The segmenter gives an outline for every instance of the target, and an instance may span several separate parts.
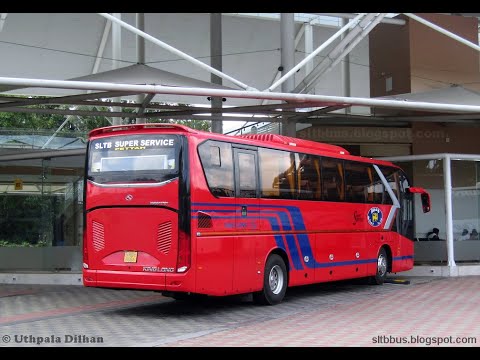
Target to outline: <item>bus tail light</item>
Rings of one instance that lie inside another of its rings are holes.
[[[84,231],[83,242],[83,267],[84,269],[88,269],[89,268],[88,261],[87,241],[87,233],[88,232]]]
[[[187,271],[190,266],[191,254],[191,240],[190,235],[183,231],[179,230],[178,235],[178,243],[177,266],[177,272],[183,273],[183,272]]]

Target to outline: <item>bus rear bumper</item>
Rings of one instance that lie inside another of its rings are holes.
[[[89,270],[83,269],[83,280],[84,286],[100,287],[119,288],[155,290],[165,290],[165,273],[152,273],[136,272],[120,271],[98,270]]]
[[[173,273],[147,272],[114,271],[110,270],[92,270],[83,269],[83,286],[133,289],[139,289],[159,291],[188,292],[194,291],[192,287],[187,285],[192,283],[188,272],[183,274]]]

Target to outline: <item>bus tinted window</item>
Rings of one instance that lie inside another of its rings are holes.
[[[344,187],[343,166],[343,161],[338,159],[327,158],[323,157],[322,160],[322,178],[323,200],[328,201],[345,201]]]
[[[198,149],[200,158],[205,174],[210,191],[213,195],[221,197],[234,197],[234,181],[233,172],[232,151],[231,144],[222,142],[212,141],[207,141],[199,146]]]
[[[256,172],[255,162],[255,158],[254,154],[239,152],[238,154],[239,176],[239,196],[246,198],[256,198],[257,181]]]
[[[260,148],[258,149],[259,159],[261,198],[273,198],[292,199],[296,196],[295,187],[295,154],[285,151]]]
[[[321,173],[320,158],[309,154],[299,154],[300,160],[298,163],[297,173],[298,181],[298,199],[315,200],[321,200]]]
[[[367,169],[369,176],[371,175],[373,180],[371,185],[368,187],[367,202],[370,203],[383,204],[386,200],[384,199],[389,198],[388,194],[385,190],[384,185],[381,180],[376,170],[370,165],[369,165]]]
[[[393,192],[397,199],[398,200],[400,199],[399,195],[399,191],[398,170],[394,168],[386,167],[380,167],[380,169],[392,189]],[[384,202],[382,203],[392,205],[393,201],[391,197],[388,193],[386,189],[384,191]]]
[[[370,165],[365,163],[345,161],[345,171],[346,193],[346,202],[369,203],[374,203],[373,193],[369,193],[369,188],[373,185],[374,179],[372,170],[375,170]]]
[[[89,148],[89,161],[88,173],[89,179],[98,183],[103,183],[115,181],[129,182],[130,181],[138,182],[145,181],[164,181],[179,175],[178,163],[180,144],[180,138],[175,135],[158,135],[144,134],[142,135],[118,136],[98,139],[91,141]]]

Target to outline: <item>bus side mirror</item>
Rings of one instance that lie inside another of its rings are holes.
[[[431,210],[430,197],[428,193],[426,192],[421,194],[421,199],[423,211],[425,213],[429,212]]]
[[[411,187],[407,189],[410,193],[419,193],[421,198],[423,212],[425,213],[430,212],[431,208],[430,197],[428,193],[425,189],[418,187]]]

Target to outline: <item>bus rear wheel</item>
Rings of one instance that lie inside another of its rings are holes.
[[[267,260],[265,267],[264,276],[263,289],[259,292],[253,293],[253,299],[255,303],[263,305],[274,305],[280,303],[283,299],[286,292],[288,281],[288,276],[285,263],[281,257],[276,254],[272,254]]]
[[[385,248],[382,247],[379,252],[377,258],[377,266],[376,275],[369,278],[371,284],[380,285],[382,285],[385,281],[387,276],[388,268],[388,259],[387,254]]]

